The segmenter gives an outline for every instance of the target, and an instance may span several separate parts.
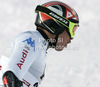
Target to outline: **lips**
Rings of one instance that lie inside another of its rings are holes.
[[[66,43],[65,48],[67,48],[67,44]]]
[[[69,40],[68,44],[71,43],[71,40]]]

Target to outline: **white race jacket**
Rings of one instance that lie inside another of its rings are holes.
[[[0,71],[1,72],[3,73],[10,70],[11,71],[19,78],[19,80],[23,81],[24,85],[24,87],[34,87],[33,85],[36,83],[40,84],[41,81],[44,75],[45,65],[45,60],[46,52],[48,44],[48,43],[42,36],[38,31],[29,31],[22,33],[16,37],[13,41],[12,45],[13,51],[12,50],[11,54],[9,58],[7,58],[3,56],[3,60],[1,57],[1,65],[2,67]]]

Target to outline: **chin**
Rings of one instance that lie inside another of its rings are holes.
[[[65,48],[55,48],[56,51],[61,51]]]

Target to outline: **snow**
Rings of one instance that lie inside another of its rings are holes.
[[[79,15],[80,21],[80,27],[77,29],[75,37],[71,44],[69,45],[67,49],[66,49],[61,52],[56,52],[55,50],[51,49],[48,51],[47,55],[47,59],[46,75],[40,87],[99,87],[100,85],[100,41],[99,37],[100,37],[99,29],[100,21],[100,0],[61,0],[61,1],[66,3],[71,6],[76,10]],[[47,1],[51,1],[49,0],[4,0],[0,0],[0,55],[2,55],[5,51],[12,39],[17,35],[22,32],[29,30],[35,30],[35,26],[34,23],[36,14],[35,14],[34,10],[37,5],[45,3]]]

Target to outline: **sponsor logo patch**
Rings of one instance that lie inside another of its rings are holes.
[[[21,69],[23,64],[24,64],[25,60],[27,57],[28,51],[24,49],[23,49],[22,53],[22,57],[19,63],[17,63],[17,65],[19,68],[20,69]]]
[[[34,48],[34,53],[35,51],[35,40],[32,40],[32,38],[30,36],[29,39],[24,40],[23,42],[27,42],[27,43],[30,47]]]

